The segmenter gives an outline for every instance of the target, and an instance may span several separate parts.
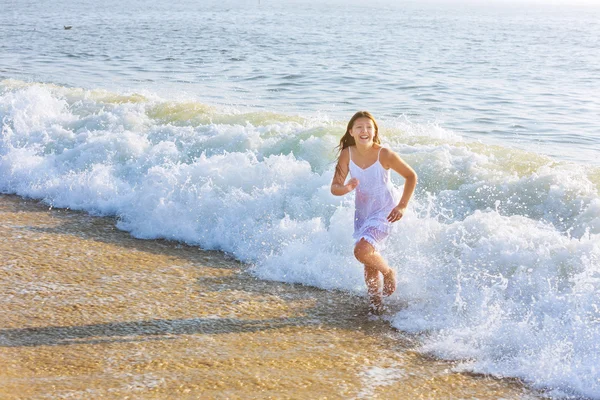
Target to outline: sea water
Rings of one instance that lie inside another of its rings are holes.
[[[43,200],[50,205],[118,217],[118,227],[139,238],[166,238],[226,252],[251,265],[257,277],[364,294],[362,267],[352,256],[353,196],[333,197],[329,191],[336,155],[335,148],[352,113],[368,108],[378,119],[384,144],[399,153],[419,174],[419,183],[408,214],[398,224],[384,255],[398,272],[399,288],[389,301],[393,327],[421,335],[421,349],[440,357],[461,360],[458,369],[520,378],[554,395],[600,397],[600,200],[599,49],[600,11],[596,8],[446,4],[362,3],[270,2],[263,0],[165,4],[157,2],[108,3],[76,2],[4,2],[0,20],[0,99],[0,191]],[[394,174],[395,185],[402,187],[402,178]]]

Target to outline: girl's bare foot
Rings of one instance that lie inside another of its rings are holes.
[[[384,310],[384,309],[381,296],[371,296],[369,300],[369,313],[373,315],[382,315]]]
[[[384,296],[390,296],[396,289],[397,283],[396,276],[396,272],[391,267],[388,273],[383,275],[384,278],[383,293]]]

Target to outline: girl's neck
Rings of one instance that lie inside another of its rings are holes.
[[[355,148],[358,154],[361,155],[367,155],[374,150],[378,149],[377,148],[375,143],[371,143],[373,144],[367,145],[355,144]]]

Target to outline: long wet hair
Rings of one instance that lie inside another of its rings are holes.
[[[377,123],[375,119],[371,113],[367,111],[357,111],[348,122],[346,131],[337,147],[338,153],[336,169],[336,172],[338,172],[340,168],[339,163],[339,158],[343,149],[352,146],[356,144],[354,139],[350,133],[355,122],[359,118],[367,118],[371,120],[374,126],[375,130],[375,134],[373,140],[374,143],[379,144],[381,143],[378,133],[378,127]]]

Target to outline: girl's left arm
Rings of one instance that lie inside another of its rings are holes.
[[[392,210],[387,218],[391,222],[395,222],[401,219],[416,187],[418,178],[414,170],[392,150],[383,147],[380,157],[380,161],[383,167],[387,169],[390,168],[405,178],[405,182],[403,194],[400,201],[396,207]]]

